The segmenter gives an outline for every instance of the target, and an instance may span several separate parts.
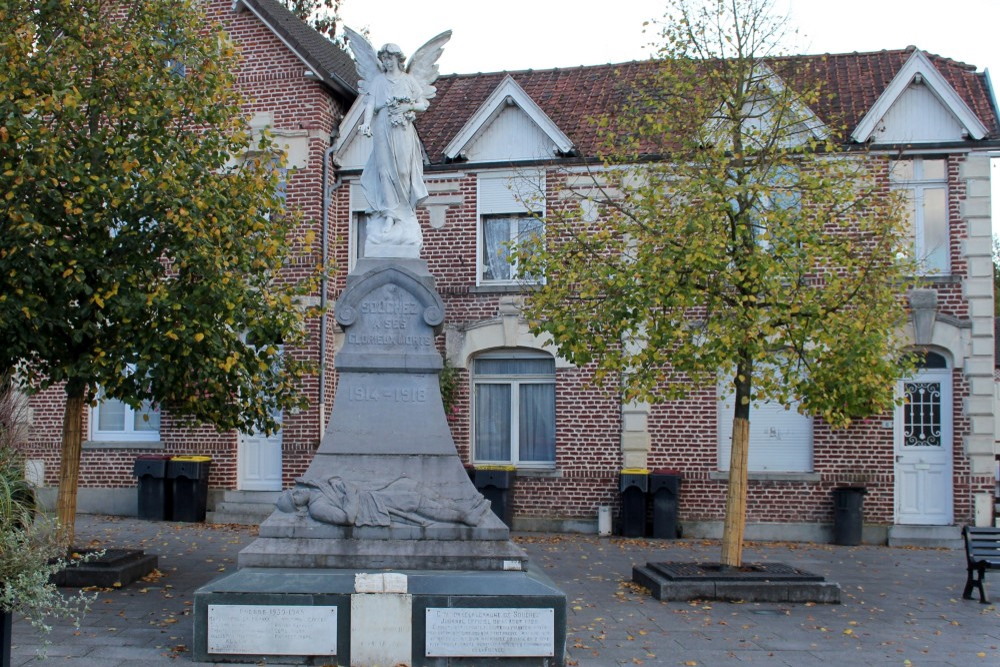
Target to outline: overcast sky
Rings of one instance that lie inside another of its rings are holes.
[[[462,73],[577,66],[642,59],[651,55],[647,45],[656,38],[655,32],[643,32],[643,22],[663,16],[664,0],[614,0],[610,2],[578,0],[343,0],[342,22],[356,30],[367,29],[376,48],[387,42],[397,42],[408,56],[428,39],[449,28],[454,32],[441,60],[441,73]],[[904,48],[909,45],[989,70],[996,90],[1000,90],[1000,0],[774,0],[775,8],[789,15],[789,24],[800,32],[792,49],[802,53],[834,53]],[[1000,233],[1000,160],[993,160],[994,230]]]
[[[342,16],[344,23],[357,30],[367,28],[376,47],[385,42],[397,42],[408,55],[431,37],[449,28],[454,34],[441,60],[441,73],[536,69],[617,62],[646,58],[650,52],[645,47],[656,35],[643,32],[643,22],[663,16],[663,0],[616,0],[608,3],[583,0],[422,0],[343,0]],[[789,14],[790,24],[801,32],[797,51],[811,53],[864,51],[902,48],[912,44],[930,52],[984,67],[1000,68],[1000,0],[775,0],[774,7]]]

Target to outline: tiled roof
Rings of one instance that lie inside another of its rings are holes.
[[[450,75],[439,78],[435,84],[438,92],[429,109],[418,119],[418,129],[431,163],[442,163],[445,147],[508,73],[572,141],[582,156],[595,156],[599,141],[590,119],[616,112],[628,96],[629,87],[633,86],[656,66],[652,60],[626,63],[544,70]],[[818,77],[825,82],[824,90],[829,93],[813,110],[825,123],[846,128],[847,134],[858,124],[915,49],[911,48],[880,52],[797,56],[773,61],[774,70],[781,72],[796,64],[803,77]],[[988,129],[988,141],[1000,138],[1000,123],[992,105],[986,77],[968,65],[928,54],[929,58]]]
[[[354,62],[348,54],[333,42],[300,19],[277,0],[241,0],[242,3],[255,9],[274,31],[304,58],[323,81],[351,100],[357,96],[357,86],[358,78]]]

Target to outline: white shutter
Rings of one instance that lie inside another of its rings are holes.
[[[748,467],[751,472],[811,472],[813,468],[812,454],[813,434],[813,418],[798,413],[794,405],[788,410],[780,404],[767,402],[750,406],[750,442]],[[718,466],[720,470],[729,470],[732,440],[734,399],[731,392],[719,404],[718,413],[719,455]]]
[[[368,207],[368,203],[361,185],[360,180],[354,180],[349,182],[350,201],[350,208],[351,212],[362,212],[366,211]]]
[[[478,180],[478,205],[480,214],[516,213],[527,212],[544,213],[545,180],[542,171],[513,171],[493,172],[480,174]]]

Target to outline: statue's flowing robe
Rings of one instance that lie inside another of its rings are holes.
[[[429,195],[423,180],[423,164],[421,147],[413,122],[403,114],[392,114],[388,102],[394,98],[405,98],[416,102],[423,98],[418,82],[409,75],[402,72],[394,82],[383,74],[371,82],[368,93],[372,98],[374,105],[374,113],[371,125],[373,144],[372,150],[361,177],[361,185],[369,206],[368,212],[397,219],[403,218],[405,213],[414,214],[416,207]]]

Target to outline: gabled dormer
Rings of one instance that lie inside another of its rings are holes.
[[[989,131],[923,51],[915,50],[850,135],[853,140],[860,143],[871,142],[877,144],[923,143],[949,143],[984,139]]]
[[[547,159],[568,155],[574,152],[574,144],[512,77],[507,75],[469,119],[443,151],[447,160],[479,163],[512,162]]]
[[[338,135],[334,142],[334,160],[341,169],[350,170],[363,168],[372,149],[372,138],[363,135],[360,131],[360,126],[363,119],[365,104],[365,96],[357,98],[340,123]]]

